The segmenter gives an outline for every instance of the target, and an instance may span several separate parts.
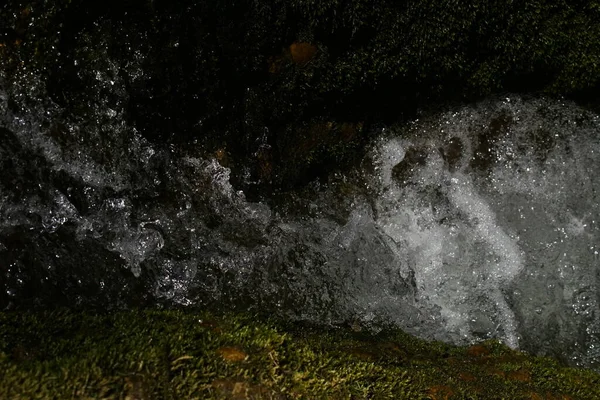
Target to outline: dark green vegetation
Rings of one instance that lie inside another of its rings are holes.
[[[238,185],[258,182],[257,189],[293,187],[351,162],[372,133],[374,124],[410,117],[417,109],[457,101],[470,101],[501,91],[536,92],[567,96],[596,103],[600,80],[600,1],[538,1],[425,1],[347,0],[197,1],[129,0],[110,5],[82,0],[24,1],[10,0],[0,11],[0,52],[2,68],[9,79],[35,70],[42,75],[52,100],[65,107],[67,117],[81,122],[109,108],[154,141],[200,142],[203,151],[213,153],[232,168]],[[242,182],[242,166],[249,167],[252,177]],[[13,107],[27,107],[24,99],[14,99]]]
[[[44,313],[0,313],[0,398],[61,398],[182,399],[205,398],[256,399],[318,398],[388,399],[450,399],[454,398],[487,399],[600,399],[600,375],[589,371],[566,368],[549,359],[537,358],[511,350],[494,342],[463,348],[421,341],[396,330],[385,330],[377,334],[366,333],[358,327],[322,331],[260,320],[251,316],[235,315],[217,316],[206,313],[197,314],[174,311],[132,311],[109,315],[95,315],[62,311]]]

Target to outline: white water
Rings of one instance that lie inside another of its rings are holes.
[[[392,168],[403,160],[395,155],[405,154],[404,147],[416,145],[407,141],[403,146],[393,139],[381,144],[378,150],[381,155],[379,169],[383,192],[376,203],[378,212],[377,223],[392,240],[398,252],[404,251],[411,260],[420,299],[438,306],[447,325],[465,337],[469,337],[470,310],[478,304],[469,303],[474,292],[489,299],[494,305],[505,342],[512,347],[519,347],[515,316],[500,290],[523,270],[523,257],[515,239],[506,234],[501,226],[496,223],[494,212],[484,198],[479,195],[468,175],[458,172],[448,172],[440,155],[431,143],[426,144],[429,156],[425,165],[415,174],[420,175],[413,184],[406,187],[392,179]],[[489,261],[482,260],[478,263],[465,253],[466,241],[479,244],[480,248],[475,253],[477,257],[489,254],[493,259]],[[438,190],[448,203],[440,206],[427,191],[428,186]],[[460,222],[448,224],[439,222],[455,213],[460,213]]]
[[[491,101],[417,121],[380,141],[375,149],[377,192],[377,223],[397,247],[396,253],[405,257],[414,271],[417,290],[415,301],[435,306],[446,330],[457,335],[454,340],[491,336],[500,338],[511,347],[518,347],[525,340],[525,347],[556,354],[551,348],[559,343],[574,353],[564,355],[576,363],[597,365],[599,355],[598,262],[598,198],[600,163],[600,121],[598,117],[573,106],[544,100],[523,100],[513,97],[495,102]]]
[[[81,270],[80,284],[97,285],[101,294],[111,286],[128,288],[135,279],[147,279],[147,292],[157,300],[188,305],[224,305],[261,308],[293,318],[322,323],[393,323],[416,335],[462,344],[495,337],[512,346],[561,357],[575,365],[597,367],[600,360],[599,276],[598,255],[600,244],[599,221],[600,118],[573,105],[552,100],[512,98],[492,100],[387,129],[365,157],[360,169],[343,174],[333,174],[328,185],[315,184],[301,193],[288,193],[263,203],[251,203],[229,181],[230,171],[211,158],[205,159],[186,149],[160,148],[150,144],[120,119],[121,111],[108,113],[98,108],[99,124],[67,124],[57,139],[45,123],[61,113],[56,107],[44,103],[15,114],[7,108],[8,95],[0,91],[1,124],[14,134],[12,147],[0,151],[1,162],[9,159],[17,147],[22,149],[10,170],[27,190],[5,185],[0,187],[0,262],[6,262],[7,277],[3,282],[8,301],[18,303],[29,262],[26,248],[14,247],[27,231],[49,256],[40,258],[57,283]],[[100,280],[97,263],[111,254],[133,275]],[[62,253],[60,241],[76,241],[69,254]],[[23,154],[44,161],[26,163]],[[79,300],[87,294],[76,292]]]

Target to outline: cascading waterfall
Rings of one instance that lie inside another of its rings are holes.
[[[2,270],[0,304],[4,308],[55,303],[109,308],[135,305],[141,297],[147,303],[242,307],[267,310],[291,318],[326,324],[356,322],[373,327],[390,322],[418,336],[463,344],[495,336],[511,346],[560,357],[575,365],[597,367],[600,362],[599,217],[600,117],[571,104],[547,99],[525,99],[515,96],[483,102],[386,129],[356,170],[331,174],[328,184],[314,183],[301,192],[285,193],[252,203],[229,182],[229,170],[195,149],[151,144],[124,121],[120,108],[101,104],[91,112],[95,121],[61,121],[61,109],[47,100],[25,106],[18,112],[8,106],[10,96],[2,82],[0,93],[0,161],[3,170],[0,182],[0,265]]]

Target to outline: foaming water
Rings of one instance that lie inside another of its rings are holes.
[[[598,182],[600,143],[600,118],[573,105],[546,99],[495,99],[386,129],[367,154],[358,170],[332,174],[328,183],[272,197],[264,202],[251,202],[230,183],[230,170],[198,150],[152,145],[122,119],[123,109],[99,103],[91,112],[92,121],[61,120],[62,110],[47,100],[27,105],[19,111],[8,108],[8,100],[24,89],[6,91],[3,83],[0,89],[0,160],[4,169],[0,185],[0,260],[3,270],[0,303],[4,308],[59,303],[110,308],[152,303],[261,309],[291,318],[327,324],[359,323],[372,327],[389,322],[422,337],[463,344],[494,337],[516,347],[561,357],[574,365],[597,367],[600,360],[599,277]]]
[[[388,138],[381,140],[375,150],[379,190],[376,202],[377,222],[407,256],[414,272],[418,290],[416,299],[436,306],[445,328],[463,338],[471,340],[476,337],[498,337],[513,348],[521,346],[541,353],[562,356],[580,365],[598,365],[598,320],[598,188],[600,123],[598,116],[566,104],[539,99],[527,100],[513,97],[497,101],[489,101],[415,122]]]

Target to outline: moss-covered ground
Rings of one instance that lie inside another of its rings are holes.
[[[419,340],[397,330],[385,330],[376,334],[350,328],[309,328],[242,314],[217,315],[201,312],[165,311],[146,310],[101,314],[66,311],[11,313],[0,313],[0,399],[103,399],[197,399],[213,398],[236,399],[282,399],[293,398],[316,399],[454,399],[600,399],[600,375],[588,370],[568,368],[550,359],[533,357],[491,341],[466,348]]]

